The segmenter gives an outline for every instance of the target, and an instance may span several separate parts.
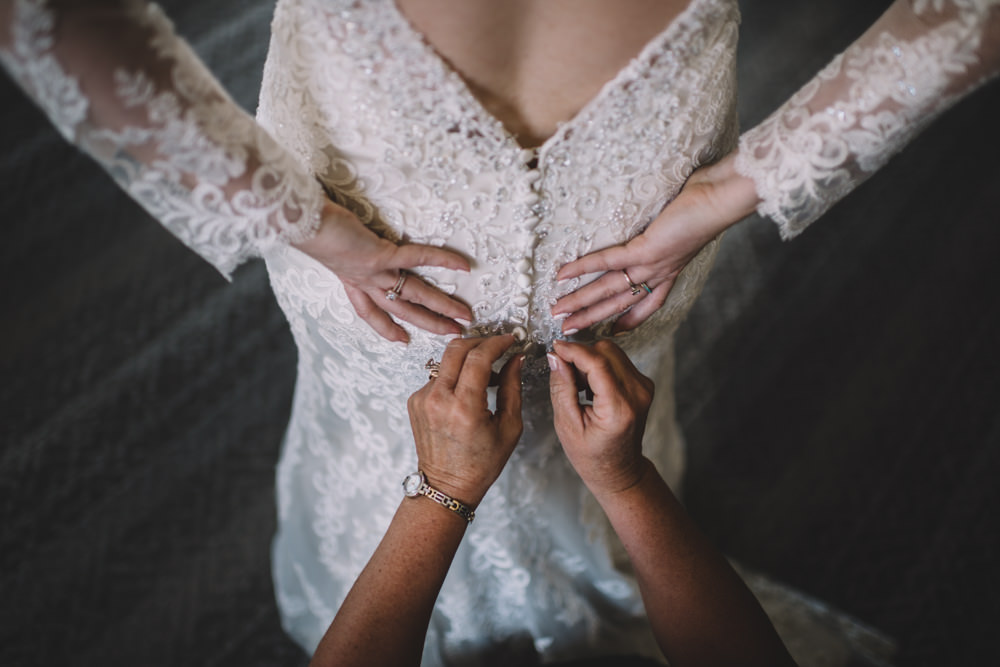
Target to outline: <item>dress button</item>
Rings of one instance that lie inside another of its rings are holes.
[[[520,273],[527,273],[531,270],[532,266],[531,262],[527,258],[523,258],[516,263],[515,269]]]
[[[529,301],[529,297],[524,294],[519,294],[513,298],[513,304],[518,307],[523,307],[527,305]]]
[[[532,279],[530,275],[526,273],[522,273],[517,275],[516,281],[519,287],[523,288],[527,288],[531,286]]]
[[[527,337],[527,333],[526,329],[522,326],[515,326],[511,332],[515,339],[519,342],[523,342]]]

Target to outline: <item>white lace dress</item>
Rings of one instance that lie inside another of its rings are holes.
[[[325,189],[379,233],[396,240],[444,245],[472,258],[471,274],[426,269],[420,275],[473,307],[470,335],[513,331],[527,353],[525,435],[504,473],[478,509],[433,613],[423,664],[477,664],[481,654],[554,660],[605,654],[657,654],[624,552],[605,519],[562,455],[551,426],[543,351],[560,332],[548,308],[582,281],[556,282],[553,275],[564,262],[635,236],[670,202],[693,170],[728,153],[737,143],[734,65],[739,18],[735,0],[695,0],[579,113],[537,150],[523,150],[388,0],[279,0],[256,123],[229,100],[156,8],[137,1],[12,0],[0,6],[3,63],[67,137],[92,154],[147,210],[226,275],[247,255],[263,255],[299,350],[298,383],[278,475],[279,531],[274,544],[275,589],[286,629],[309,651],[314,648],[349,588],[380,539],[401,497],[400,480],[416,466],[404,401],[426,381],[425,361],[441,356],[444,340],[408,326],[410,346],[385,342],[355,315],[336,276],[286,243],[314,232]],[[793,236],[898,150],[931,118],[996,70],[1000,0],[915,0],[898,3],[885,18],[777,113],[742,137],[738,169],[755,180],[762,199],[760,212],[777,220],[784,235]],[[702,287],[717,248],[713,242],[684,271],[664,308],[620,343],[659,387],[646,438],[647,453],[674,482],[684,466],[672,395],[672,334]],[[752,576],[751,583],[803,665],[878,659],[887,647],[878,637],[817,604]],[[606,326],[577,335],[580,339],[601,336]]]

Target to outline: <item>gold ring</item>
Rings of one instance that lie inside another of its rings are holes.
[[[638,295],[641,291],[640,285],[634,283],[625,269],[621,269],[622,272],[629,286],[632,295]],[[648,286],[646,289],[648,290]]]
[[[425,363],[424,369],[429,371],[428,381],[437,378],[439,375],[440,366],[440,362],[436,361],[432,358]]]
[[[386,291],[385,296],[389,301],[394,301],[401,295],[401,291],[408,275],[406,271],[401,269],[396,283],[392,289]]]

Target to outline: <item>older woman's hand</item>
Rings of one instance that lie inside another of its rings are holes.
[[[654,391],[653,382],[639,372],[620,348],[609,341],[600,341],[591,347],[581,344],[556,341],[553,353],[549,354],[551,398],[556,432],[569,460],[588,488],[598,497],[623,491],[637,484],[645,470],[641,444],[647,415]],[[581,387],[593,393],[592,405],[582,405],[577,397]]]
[[[342,282],[347,296],[358,315],[380,335],[391,341],[408,342],[408,334],[392,318],[398,318],[435,334],[461,334],[462,326],[454,320],[470,321],[472,315],[469,307],[428,284],[415,275],[408,274],[394,301],[385,296],[396,287],[403,271],[420,266],[434,266],[463,271],[469,271],[469,261],[456,253],[439,247],[417,244],[396,244],[380,237],[367,227],[350,211],[332,202],[327,202],[323,209],[320,230],[314,238],[294,245],[335,273]]]
[[[566,332],[582,329],[625,311],[615,324],[614,333],[635,328],[664,304],[679,274],[706,245],[729,227],[752,213],[759,200],[753,182],[737,173],[733,167],[735,152],[717,164],[696,170],[677,196],[645,230],[627,243],[591,253],[565,265],[558,271],[557,278],[563,280],[601,271],[607,272],[592,282],[559,299],[552,309],[552,314],[567,316],[561,327]],[[644,284],[651,291],[639,290],[633,294],[628,285],[629,280],[637,285]]]
[[[420,467],[432,486],[467,504],[477,505],[499,475],[510,456],[522,432],[520,377],[524,355],[513,356],[500,371],[495,414],[488,409],[487,392],[493,366],[514,342],[512,335],[485,338],[457,339],[449,343],[441,360],[438,375],[410,397],[408,406]]]

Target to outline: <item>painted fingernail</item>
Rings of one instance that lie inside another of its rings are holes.
[[[557,371],[559,366],[559,362],[557,357],[551,353],[547,353],[547,358],[549,367],[551,371]]]
[[[454,340],[461,338],[463,334],[457,333],[444,334],[443,338],[446,344]]]
[[[552,317],[554,321],[558,322],[562,321],[566,319],[571,315],[567,312],[561,312],[563,313],[553,314]]]
[[[471,321],[463,318],[454,318],[456,322],[457,322],[466,328],[470,326],[471,325]]]
[[[562,332],[566,336],[571,336],[579,332],[579,328],[573,328]]]
[[[616,338],[621,337],[629,333],[629,331],[627,330],[623,330],[616,332],[612,335]]]

